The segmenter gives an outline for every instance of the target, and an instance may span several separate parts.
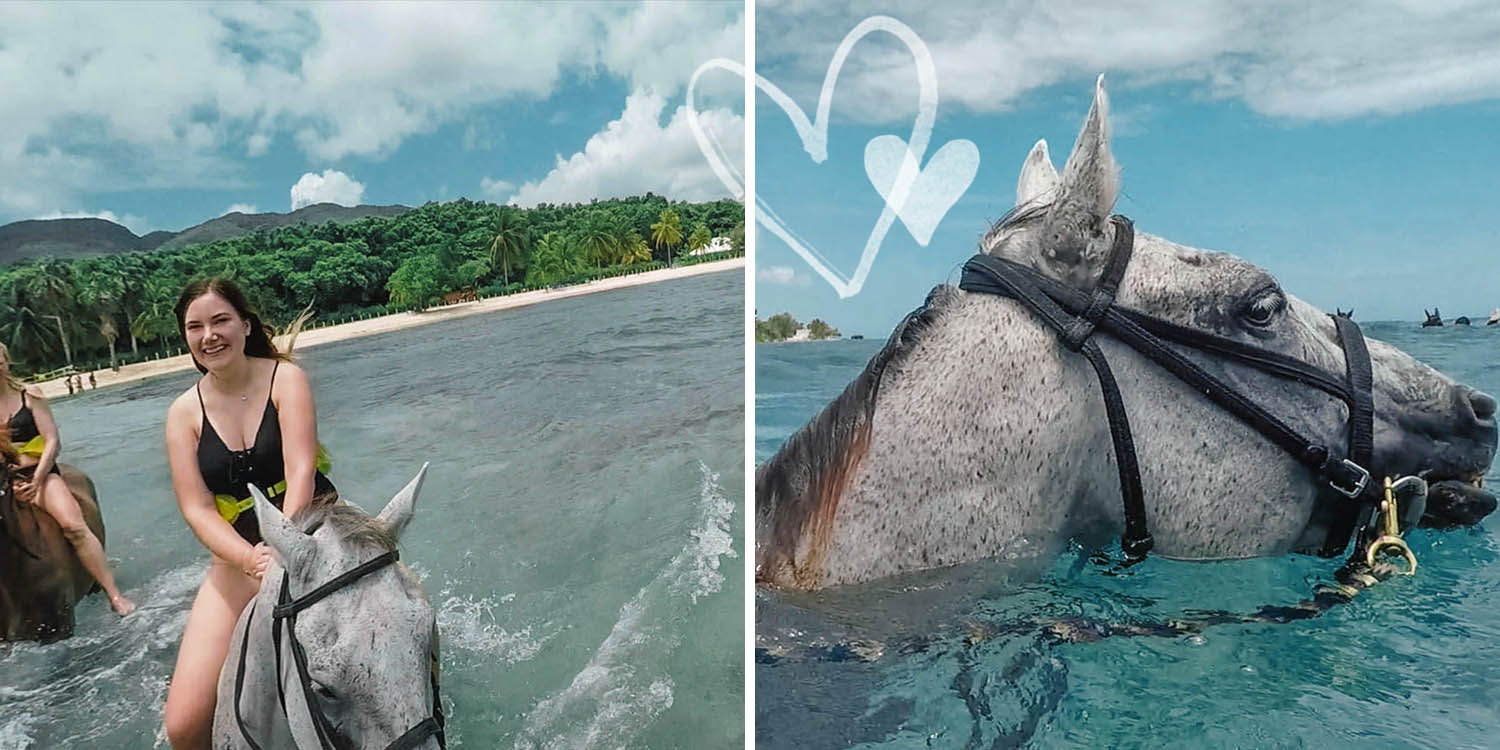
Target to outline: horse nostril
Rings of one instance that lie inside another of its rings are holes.
[[[1497,408],[1496,400],[1492,397],[1484,393],[1477,391],[1471,391],[1468,398],[1471,407],[1476,417],[1481,420],[1489,419],[1495,416]]]

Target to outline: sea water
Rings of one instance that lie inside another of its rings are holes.
[[[413,520],[401,539],[402,559],[420,576],[437,613],[442,642],[442,689],[451,748],[722,748],[743,746],[744,398],[742,274],[734,271],[595,294],[311,348],[299,355],[317,398],[320,438],[333,456],[332,478],[345,498],[374,513],[426,462],[432,462]],[[78,605],[75,637],[52,645],[0,644],[0,749],[164,747],[160,715],[183,624],[209,558],[177,511],[163,449],[163,418],[170,401],[194,383],[195,373],[182,373],[60,401],[54,408],[64,440],[63,459],[88,471],[97,483],[116,577],[142,609],[121,621],[97,594]]]
[[[1329,578],[1337,562],[1295,555],[1221,563],[1175,562],[1153,557],[1123,575],[1077,551],[1059,557],[1043,574],[1010,578],[1007,570],[983,563],[812,595],[757,594],[756,730],[759,747],[1307,748],[1500,748],[1500,523],[1493,515],[1477,528],[1452,531],[1413,530],[1406,536],[1421,565],[1416,577],[1390,580],[1317,618],[1288,624],[1223,625],[1189,637],[1126,637],[1062,645],[1041,635],[1041,622],[1080,617],[1100,622],[1161,622],[1199,608],[1247,613],[1265,604],[1287,605],[1309,597],[1315,584]],[[885,342],[871,341],[756,345],[756,463],[761,463],[846,386]],[[1458,381],[1500,397],[1500,326],[1421,328],[1413,322],[1365,324],[1366,335],[1391,343]],[[1486,486],[1500,486],[1499,465],[1487,475]]]

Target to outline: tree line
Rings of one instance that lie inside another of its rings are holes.
[[[12,368],[19,374],[46,372],[66,366],[93,369],[180,346],[173,308],[182,289],[192,280],[217,274],[238,282],[269,324],[286,323],[310,305],[316,320],[366,316],[430,307],[455,291],[491,296],[570,283],[673,263],[719,236],[730,236],[733,253],[744,253],[744,205],[734,200],[699,203],[672,202],[649,193],[644,196],[579,204],[542,204],[529,209],[463,200],[429,204],[395,217],[367,217],[348,223],[302,224],[187,247],[68,260],[45,258],[0,268],[0,335],[11,350]]]
[[[783,311],[763,321],[757,317],[755,321],[755,339],[757,343],[769,343],[783,341],[791,338],[804,326],[790,314]],[[806,325],[809,340],[821,340],[837,338],[841,335],[839,331],[820,319],[815,318]]]

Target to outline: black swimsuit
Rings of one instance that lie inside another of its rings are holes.
[[[269,388],[265,408],[253,443],[248,449],[237,451],[229,449],[207,418],[200,387],[196,386],[203,416],[197,455],[200,472],[210,492],[238,498],[249,497],[248,484],[253,484],[264,492],[278,509],[282,507],[284,492],[270,494],[274,485],[284,481],[285,469],[278,413],[271,399]],[[252,544],[262,541],[254,509],[250,508],[240,513],[232,525],[241,536]],[[314,497],[336,490],[329,479],[322,472],[315,472]],[[271,381],[272,387],[279,361],[273,368]]]
[[[36,424],[34,415],[26,400],[26,390],[21,390],[21,407],[9,418],[8,425],[11,441],[18,446],[28,442],[40,435],[39,429]],[[61,474],[55,462],[49,473]],[[29,475],[33,467],[23,467],[20,472]]]

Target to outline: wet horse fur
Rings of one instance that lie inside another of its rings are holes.
[[[1120,492],[1103,401],[1093,369],[1016,301],[940,285],[903,321],[863,372],[831,403],[756,471],[757,584],[775,588],[816,589],[988,558],[1035,559],[1053,554],[1070,538],[1101,547],[1123,529]],[[1283,450],[1124,344],[1099,335],[1125,400],[1137,448],[1155,554],[1188,559],[1236,558],[1315,550],[1326,533],[1313,512],[1322,484]],[[1374,373],[1376,476],[1423,473],[1432,484],[1424,523],[1437,526],[1475,523],[1495,508],[1495,497],[1475,486],[1496,452],[1495,400],[1448,378],[1386,343],[1367,339]],[[1327,315],[1284,291],[1269,273],[1231,255],[1191,248],[1139,231],[1117,303],[1184,325],[1282,352],[1334,373],[1346,371],[1334,324]],[[1017,207],[984,235],[980,250],[1030,267],[1078,289],[1093,288],[1111,246],[1119,173],[1109,149],[1108,104],[1101,77],[1092,108],[1062,174],[1054,170],[1044,141],[1032,148],[1018,180]],[[1348,413],[1343,403],[1316,390],[1204,354],[1188,352],[1200,365],[1265,406],[1303,434],[1343,451]]]
[[[74,627],[74,606],[96,587],[95,581],[85,569],[57,523],[45,510],[17,500],[10,491],[0,496],[0,641],[35,640],[46,642],[71,637]],[[105,532],[94,483],[84,472],[68,464],[58,464],[59,471],[79,504],[86,523],[103,545]]]

